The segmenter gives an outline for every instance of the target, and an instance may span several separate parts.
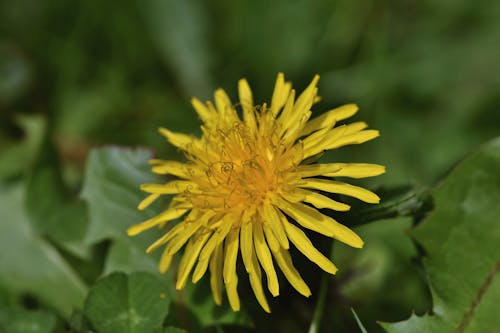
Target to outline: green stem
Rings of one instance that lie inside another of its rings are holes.
[[[309,328],[308,333],[317,333],[319,330],[323,315],[327,297],[330,278],[330,274],[324,272],[322,275],[320,285],[319,294],[316,306],[314,312],[312,320]],[[332,242],[330,253],[330,258],[333,258],[334,242]]]

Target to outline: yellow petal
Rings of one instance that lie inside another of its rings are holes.
[[[286,99],[286,103],[281,113],[277,119],[278,126],[278,130],[279,130],[278,134],[280,137],[285,133],[287,129],[286,125],[287,121],[293,114],[294,105],[295,97],[295,91],[293,88],[288,95],[288,98]]]
[[[283,112],[279,119],[286,132],[282,139],[285,144],[289,144],[295,140],[302,129],[306,124],[311,114],[310,110],[314,102],[317,92],[317,88],[316,86],[319,79],[319,75],[316,75],[310,84],[298,98],[293,107],[293,112]]]
[[[353,134],[345,136],[326,146],[326,149],[330,150],[331,149],[335,149],[347,145],[356,144],[360,144],[371,140],[380,136],[379,130],[364,130]]]
[[[311,188],[332,193],[336,193],[354,197],[362,201],[369,203],[380,203],[380,198],[376,194],[370,191],[363,188],[341,182],[334,181],[321,179],[316,179],[313,178],[309,179],[304,179],[304,183],[300,183],[300,187]]]
[[[228,235],[225,241],[224,266],[223,275],[225,284],[232,282],[232,278],[237,278],[236,271],[236,262],[239,245],[239,228],[233,228]]]
[[[305,234],[301,230],[290,223],[287,223],[285,226],[286,231],[289,238],[298,250],[304,254],[308,259],[315,263],[321,268],[325,271],[331,274],[335,274],[337,271],[337,269],[333,263],[316,249],[312,244]]]
[[[148,196],[140,202],[137,208],[142,211],[155,201],[157,199],[160,197],[160,194],[151,194]]]
[[[169,254],[173,255],[179,251],[182,246],[190,239],[192,235],[202,227],[202,225],[198,223],[194,223],[192,222],[190,223],[182,222],[184,229],[173,239],[172,240],[167,247],[169,252]]]
[[[346,125],[346,130],[344,134],[345,135],[355,134],[356,133],[368,127],[368,124],[365,122],[359,121],[361,122],[356,122]]]
[[[157,194],[176,194],[188,191],[195,191],[197,187],[196,183],[189,181],[179,180],[175,180],[165,184],[144,184],[140,186],[141,190],[145,192]]]
[[[176,225],[162,236],[162,237],[158,239],[152,244],[148,247],[146,251],[148,254],[152,252],[168,242],[169,241],[176,236],[176,235],[184,230],[184,226],[182,222]],[[168,249],[166,249],[166,252],[168,252]]]
[[[225,285],[226,287],[226,291],[231,308],[233,311],[238,312],[240,309],[240,301],[239,296],[237,292],[237,283],[238,279],[236,276],[236,278],[232,280],[233,281]]]
[[[359,236],[353,231],[347,227],[339,223],[332,218],[321,213],[315,209],[306,205],[299,203],[289,203],[282,199],[279,203],[279,207],[282,209],[298,223],[304,227],[327,236],[332,237],[340,241],[353,247],[359,248],[363,246],[363,242]],[[283,221],[285,225],[287,222]]]
[[[338,211],[346,211],[350,210],[350,206],[346,204],[336,201],[326,196],[313,191],[310,191],[302,189],[298,189],[295,191],[299,191],[305,195],[303,201],[311,204],[317,208],[320,209],[326,208]]]
[[[188,146],[189,147],[195,142],[197,142],[197,138],[193,136],[187,135],[180,133],[176,133],[164,128],[160,128],[159,133],[165,137],[171,144],[180,149],[186,150]]]
[[[228,96],[224,90],[219,88],[215,91],[214,96],[215,104],[219,113],[222,115],[226,114],[232,106],[232,104]]]
[[[280,247],[280,245],[278,241],[274,235],[273,231],[271,229],[268,224],[263,224],[263,229],[265,237],[266,240],[268,245],[272,252],[277,251]]]
[[[272,258],[270,253],[269,248],[265,241],[263,232],[261,224],[255,223],[253,227],[254,231],[254,240],[255,250],[258,258],[266,274],[268,282],[268,287],[270,291],[273,296],[279,296],[279,286],[277,277],[276,272],[273,265]]]
[[[342,167],[343,166],[339,163],[323,164],[317,164],[305,165],[301,165],[297,168],[296,172],[301,178],[305,178],[314,176],[323,175],[327,173],[331,173],[339,171]]]
[[[259,303],[266,312],[270,312],[269,306],[263,290],[261,278],[261,272],[260,268],[254,249],[252,230],[253,223],[248,222],[242,224],[240,234],[241,252],[245,268],[249,275],[250,284]]]
[[[217,89],[214,94],[215,104],[219,113],[223,119],[229,121],[227,122],[232,123],[238,120],[238,117],[228,96],[226,92],[222,89]]]
[[[190,178],[195,175],[200,175],[201,171],[196,166],[188,164],[175,161],[167,161],[165,160],[160,163],[156,163],[152,168],[152,172],[159,174],[168,174],[183,178]]]
[[[257,126],[254,114],[253,95],[248,83],[246,79],[241,79],[238,83],[238,89],[240,102],[243,110],[243,119],[247,127],[253,132],[257,131]]]
[[[209,260],[213,252],[218,245],[222,243],[224,239],[230,231],[233,224],[233,217],[228,214],[223,217],[220,227],[214,232],[202,250],[199,256],[198,263],[193,274],[192,280],[194,284],[203,276],[208,266]]]
[[[346,119],[356,114],[358,110],[358,106],[355,104],[347,104],[331,110],[330,110],[315,118],[308,122],[308,123],[303,129],[300,134],[300,136],[307,135],[312,132],[324,128],[333,127],[336,122]]]
[[[317,94],[317,84],[319,80],[319,75],[315,75],[311,82],[308,86],[297,99],[294,108],[294,113],[299,114],[303,114],[307,111],[309,111],[312,105]]]
[[[242,224],[241,229],[240,239],[241,245],[241,252],[244,265],[247,273],[251,273],[251,257],[254,250],[253,246],[252,223],[248,222]]]
[[[283,273],[292,286],[301,294],[307,297],[311,296],[311,292],[309,288],[302,278],[300,274],[294,266],[290,254],[285,249],[280,249],[273,253],[277,263]]]
[[[331,177],[339,177],[362,178],[376,176],[385,173],[385,167],[377,164],[357,163],[332,163],[328,164],[322,164],[302,165],[298,167],[296,171],[299,176],[303,178],[321,175]]]
[[[160,273],[165,273],[168,269],[171,263],[173,256],[168,254],[168,250],[164,250],[160,259],[158,268]]]
[[[264,204],[262,211],[262,217],[265,225],[269,226],[272,230],[275,236],[279,243],[283,248],[288,249],[289,247],[289,243],[284,230],[281,219],[278,213],[274,207],[267,203],[268,204]]]
[[[286,132],[282,138],[282,143],[287,146],[297,140],[298,136],[298,134],[307,122],[312,112],[308,110],[303,112],[300,116],[301,117],[298,116],[291,118],[291,122],[287,125],[285,125],[287,130],[286,131]]]
[[[192,277],[192,283],[196,283],[202,278],[206,271],[208,267],[210,260],[214,258],[211,257],[206,258],[208,259],[200,260],[199,258],[193,274]]]
[[[225,242],[224,264],[223,269],[223,276],[224,282],[226,286],[226,290],[231,308],[235,311],[239,311],[240,307],[239,297],[237,291],[238,277],[236,273],[236,265],[239,241],[239,229],[235,227],[228,235]]]
[[[127,229],[127,233],[130,237],[138,234],[159,224],[163,222],[174,220],[180,217],[186,213],[189,209],[180,209],[175,208],[171,209],[168,209],[164,212],[150,219],[138,224],[132,226]]]
[[[211,235],[211,233],[207,232],[201,232],[195,239],[191,239],[183,256],[184,263],[182,263],[179,266],[178,276],[176,286],[177,290],[183,289],[186,283],[188,277],[194,265],[203,246]]]
[[[220,305],[222,302],[221,296],[222,286],[223,261],[223,247],[222,242],[215,247],[214,254],[210,261],[210,283],[213,296],[216,304]]]
[[[347,128],[346,124],[341,126],[337,127],[330,130],[321,130],[312,134],[308,137],[303,140],[303,159],[310,157],[329,149],[328,147],[331,143],[336,141],[342,138]]]
[[[258,301],[261,306],[267,313],[271,312],[264,292],[262,284],[261,271],[255,252],[252,252],[250,267],[251,265],[251,271],[249,274],[249,278],[252,289]]]
[[[339,177],[362,178],[371,177],[380,175],[385,173],[385,166],[375,164],[357,163],[343,164],[345,163],[336,163],[341,167],[336,171],[323,173],[322,175],[329,177]]]
[[[283,73],[278,73],[277,79],[275,85],[271,101],[271,107],[270,111],[273,116],[276,116],[287,100],[291,87],[290,83],[285,81]]]
[[[211,113],[210,112],[206,106],[200,101],[196,98],[193,97],[191,101],[192,104],[195,110],[202,121],[206,123],[210,121],[212,117]]]
[[[176,237],[171,241],[167,247],[171,255],[175,254],[196,232],[202,228],[202,232],[210,234],[211,232],[205,227],[210,219],[216,214],[212,211],[208,211],[203,213],[191,215],[187,218],[181,223],[184,227],[182,231],[180,231]]]

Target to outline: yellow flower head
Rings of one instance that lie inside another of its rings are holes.
[[[347,145],[363,143],[380,135],[377,130],[367,130],[365,122],[357,122],[347,125],[335,126],[338,122],[354,115],[358,109],[356,105],[350,104],[333,109],[309,121],[312,105],[319,100],[317,84],[320,76],[315,76],[307,88],[296,98],[295,91],[280,72],[277,78],[270,105],[254,105],[252,93],[246,79],[239,80],[238,88],[242,118],[223,89],[215,91],[215,106],[211,101],[204,104],[194,97],[191,103],[203,122],[201,138],[160,129],[160,133],[173,145],[182,151],[188,159],[186,163],[155,159],[150,161],[154,173],[173,175],[179,179],[162,184],[143,184],[140,189],[151,194],[138,205],[141,211],[162,195],[174,195],[168,209],[153,218],[129,228],[127,233],[132,236],[155,226],[166,227],[168,222],[182,217],[181,221],[170,229],[147,249],[148,253],[165,245],[158,269],[164,273],[168,268],[174,255],[185,245],[184,253],[179,265],[176,288],[183,289],[193,268],[192,281],[197,283],[209,267],[211,287],[216,304],[220,304],[223,283],[233,311],[238,311],[240,307],[237,285],[236,262],[240,251],[253,290],[258,301],[265,311],[270,311],[262,285],[261,268],[265,271],[268,289],[274,297],[279,294],[279,285],[274,264],[278,266],[293,287],[304,296],[310,296],[310,290],[294,266],[288,251],[291,243],[309,259],[327,272],[335,274],[338,268],[313,246],[302,229],[307,229],[336,239],[353,247],[361,248],[364,242],[352,230],[318,211],[323,208],[346,212],[350,207],[317,191],[347,195],[369,203],[379,203],[379,197],[368,190],[332,179],[336,177],[364,178],[382,174],[386,170],[383,166],[372,164],[348,164],[344,163],[322,164],[314,163],[316,156],[324,151]]]

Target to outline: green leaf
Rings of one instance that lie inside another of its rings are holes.
[[[11,293],[29,293],[39,298],[45,303],[53,307],[65,316],[69,316],[72,308],[82,306],[86,291],[86,286],[54,248],[54,247],[36,235],[29,222],[23,204],[24,192],[22,186],[17,185],[9,187],[0,187],[0,285],[5,286]]]
[[[415,229],[413,235],[427,253],[423,261],[428,277],[433,300],[433,314],[421,317],[413,316],[405,322],[382,325],[389,332],[466,332],[470,333],[492,332],[498,329],[498,303],[500,299],[500,259],[498,248],[500,241],[500,229],[497,224],[500,211],[500,137],[485,145],[477,153],[463,161],[434,192],[435,209],[426,220]]]
[[[168,312],[170,301],[167,296],[167,288],[163,281],[150,273],[136,272],[129,275],[122,273],[114,273],[98,280],[89,293],[85,305],[85,313],[96,330],[101,333],[143,333],[154,332],[160,329],[163,321]]]
[[[69,320],[68,324],[70,327],[70,332],[81,333],[92,333],[92,331],[90,327],[90,324],[83,311],[83,308],[82,310],[76,309],[78,310],[73,311]]]
[[[115,271],[121,271],[126,273],[130,273],[134,271],[142,271],[157,272],[157,262],[152,258],[156,258],[151,255],[146,255],[144,249],[130,244],[130,242],[126,242],[115,238],[110,248],[107,256],[104,274],[108,274]]]
[[[141,184],[155,182],[155,176],[151,173],[147,162],[151,157],[151,151],[144,149],[136,148],[105,147],[92,150],[88,158],[82,194],[88,205],[89,219],[89,224],[85,241],[90,245],[108,238],[114,241],[111,247],[105,266],[105,272],[116,270],[129,272],[137,269],[152,271],[156,271],[157,253],[148,256],[144,251],[154,240],[159,235],[152,230],[134,237],[127,236],[126,229],[130,226],[152,217],[157,213],[154,206],[143,212],[138,211],[136,207],[145,195],[138,189]]]
[[[139,188],[140,184],[154,182],[155,178],[149,170],[147,162],[152,156],[151,150],[136,148],[105,147],[91,150],[87,161],[82,196],[88,203],[90,220],[86,239],[87,243],[95,243],[105,239],[112,239],[116,238],[126,240],[130,239],[126,233],[127,227],[148,218],[148,214],[137,210],[137,206],[144,196]],[[153,216],[150,212],[149,217]]]
[[[75,196],[70,194],[63,180],[58,159],[57,153],[51,143],[47,140],[42,148],[42,152],[36,161],[29,179],[26,197],[26,205],[30,221],[37,233],[48,238],[80,258],[88,259],[90,256],[90,249],[83,241],[87,227],[88,218],[87,215],[87,208],[84,202]]]
[[[222,305],[217,305],[214,301],[210,290],[208,275],[196,284],[188,283],[182,292],[182,296],[177,299],[175,306],[172,310],[172,315],[167,318],[167,322],[174,325],[184,327],[182,319],[187,316],[191,318],[189,322],[191,326],[186,328],[191,331],[197,331],[200,329],[197,325],[204,327],[219,325],[232,325],[246,327],[254,326],[252,320],[244,308],[237,312],[232,311],[227,301],[223,301]]]
[[[42,311],[29,311],[21,309],[4,308],[0,308],[0,332],[13,333],[50,333],[55,329],[56,323],[56,316],[50,312]]]
[[[333,259],[339,270],[333,281],[333,286],[339,290],[340,294],[354,304],[358,315],[362,318],[365,328],[370,332],[381,331],[377,321],[381,319],[388,321],[400,320],[413,310],[422,312],[430,307],[430,298],[427,292],[427,285],[418,268],[411,260],[417,256],[417,250],[407,234],[412,225],[412,220],[408,217],[401,217],[392,219],[382,220],[360,226],[355,229],[357,234],[366,242],[363,249],[350,248],[339,242],[335,242]],[[332,301],[330,306],[326,308],[325,317],[330,319],[323,323],[325,330],[352,331],[352,320],[345,320],[352,317],[351,311],[342,303]],[[345,221],[339,217],[340,223]]]

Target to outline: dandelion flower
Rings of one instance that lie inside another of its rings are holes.
[[[184,246],[184,252],[178,268],[176,288],[183,289],[190,275],[195,284],[209,268],[211,288],[215,302],[221,304],[224,285],[231,308],[236,312],[241,308],[237,290],[238,278],[236,271],[237,259],[240,253],[253,290],[259,303],[266,312],[270,311],[262,283],[262,269],[266,277],[268,289],[273,296],[279,295],[279,285],[275,265],[279,267],[288,281],[298,292],[307,297],[312,293],[293,264],[289,249],[292,245],[327,273],[335,274],[338,268],[314,246],[303,230],[307,229],[338,240],[355,248],[361,248],[364,242],[352,230],[319,211],[323,209],[347,211],[350,207],[327,196],[325,192],[350,196],[368,203],[378,203],[380,199],[374,192],[334,179],[338,177],[364,178],[383,174],[386,168],[375,164],[353,163],[316,164],[318,154],[322,152],[353,144],[359,144],[378,137],[379,131],[367,129],[366,123],[360,122],[337,126],[339,122],[354,115],[359,108],[352,103],[326,112],[310,120],[312,107],[318,100],[318,75],[296,99],[296,92],[280,72],[277,77],[270,104],[255,105],[250,87],[245,79],[238,81],[239,105],[233,104],[224,90],[216,90],[214,96],[215,104],[192,98],[192,104],[203,124],[201,138],[160,128],[160,133],[186,156],[187,162],[155,159],[150,161],[154,173],[177,177],[164,184],[143,184],[140,189],[150,194],[137,206],[141,211],[162,195],[173,195],[168,208],[157,216],[129,228],[127,233],[132,236],[154,227],[169,228],[167,232],[147,249],[148,253],[164,246],[159,265],[160,273],[167,270],[175,254]],[[179,219],[178,223],[171,227],[168,223]]]

